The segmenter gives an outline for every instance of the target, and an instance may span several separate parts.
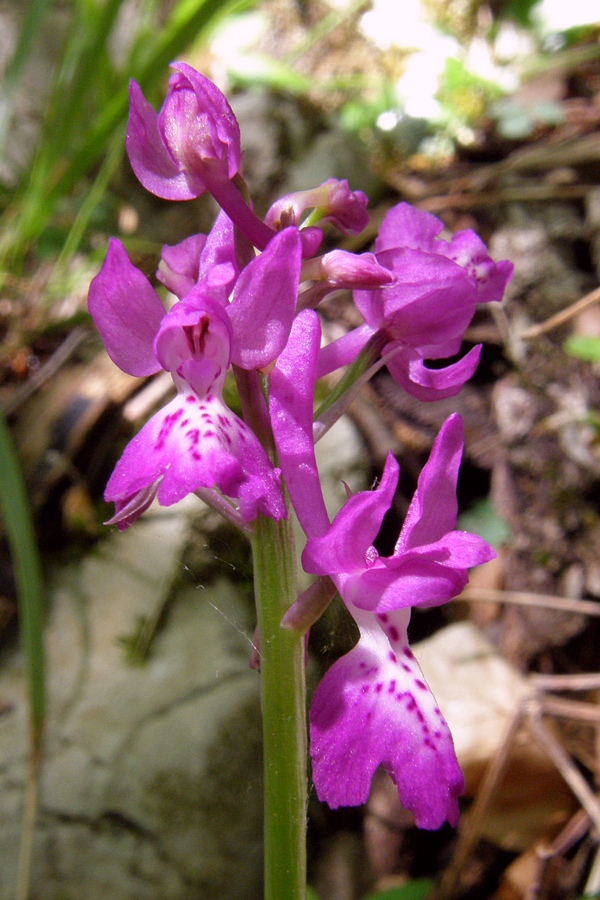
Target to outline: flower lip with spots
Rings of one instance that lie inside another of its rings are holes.
[[[407,632],[410,608],[379,615],[361,610],[346,602],[347,607],[359,627],[360,639],[353,649],[334,663],[321,681],[313,698],[310,713],[310,733],[313,779],[318,797],[332,808],[365,804],[368,798],[372,778],[378,765],[383,765],[397,785],[403,805],[413,812],[417,827],[436,830],[446,821],[455,826],[459,815],[458,798],[464,789],[464,779],[456,757],[450,731],[408,644]]]

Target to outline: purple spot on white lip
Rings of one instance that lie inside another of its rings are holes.
[[[397,659],[396,654],[392,651],[390,651],[388,655],[389,660],[393,663],[397,665]]]
[[[425,683],[419,679],[416,679],[414,683],[419,689],[423,691],[427,691],[428,689]]]
[[[400,636],[400,634],[398,630],[395,626],[391,626],[389,630],[389,634],[392,640],[394,641],[398,641]]]
[[[172,413],[165,416],[163,423],[156,441],[155,447],[158,451],[163,449],[170,434],[173,428],[183,413],[183,409],[179,408]]]

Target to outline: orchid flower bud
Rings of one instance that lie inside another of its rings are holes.
[[[368,199],[362,191],[351,191],[346,180],[329,179],[317,188],[290,194],[280,199],[270,208],[265,221],[270,227],[279,230],[290,225],[299,225],[304,213],[310,209],[320,210],[322,220],[332,222],[341,232],[358,234],[365,228],[369,220],[367,211]]]
[[[130,112],[127,136],[127,150],[133,170],[143,186],[156,195],[168,200],[188,200],[199,196],[210,189],[214,182],[232,180],[241,168],[241,149],[239,125],[224,95],[212,82],[184,63],[176,63],[169,84],[169,90],[161,111],[157,114],[144,97],[138,84],[132,80],[130,88]]]

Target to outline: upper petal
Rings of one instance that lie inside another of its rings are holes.
[[[412,548],[427,544],[432,544],[456,527],[458,508],[456,488],[464,443],[464,427],[461,417],[455,413],[445,421],[434,443],[428,460],[420,474],[416,490],[407,513],[394,553],[394,558]]]
[[[146,100],[137,82],[132,81],[130,85],[130,107],[126,143],[127,152],[134,172],[141,183],[147,190],[159,197],[170,200],[187,200],[199,196],[206,190],[202,183],[192,184],[175,159],[170,154],[164,142],[156,112]]]
[[[360,492],[351,497],[343,506],[325,535],[312,538],[308,541],[302,557],[302,565],[306,572],[318,575],[348,574],[361,571],[368,566],[367,552],[371,547],[377,535],[385,514],[391,506],[399,477],[399,464],[389,452],[381,481],[376,490]]]
[[[196,234],[185,239],[177,245],[167,245],[163,246],[161,255],[162,259],[157,272],[157,277],[170,291],[181,299],[196,285],[199,279],[199,267],[201,255],[206,242],[206,235]]]
[[[236,284],[233,298],[228,308],[233,331],[232,362],[246,369],[258,369],[267,366],[283,351],[288,339],[295,313],[300,274],[302,248],[299,230],[295,228],[288,228],[276,235],[261,254],[243,269]]]
[[[228,178],[233,179],[241,167],[241,142],[239,124],[225,96],[214,83],[186,63],[178,62],[171,65],[175,73],[170,80],[170,88],[164,110],[165,128],[169,128],[171,134],[175,131],[184,132],[182,141],[192,147],[193,155],[204,162],[211,160],[221,160],[225,165],[225,171]],[[193,94],[195,103],[184,103],[182,120],[180,120],[174,107],[169,108],[169,104],[178,94],[183,95],[189,92]]]
[[[305,534],[309,537],[323,535],[328,529],[330,524],[323,497],[315,455],[313,435],[313,420],[314,390],[321,331],[318,316],[312,310],[305,310],[298,315],[294,322],[287,345],[281,354],[270,376],[270,391],[269,402],[273,432],[279,460],[292,503]]]
[[[131,262],[123,245],[116,239],[110,238],[106,259],[101,270],[90,284],[88,303],[90,313],[102,337],[109,355],[115,364],[125,372],[136,377],[144,377],[159,371],[161,366],[154,352],[153,343],[165,313],[162,303],[147,279]]]
[[[437,237],[445,227],[442,221],[430,213],[416,208],[405,202],[401,202],[388,211],[381,225],[375,247],[377,253],[394,248],[403,247],[433,252]]]

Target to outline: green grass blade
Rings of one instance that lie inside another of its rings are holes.
[[[45,715],[45,662],[43,641],[45,596],[41,565],[29,503],[21,470],[14,448],[12,438],[4,415],[0,410],[0,508],[10,547],[18,597],[21,638],[26,657],[29,688],[32,741],[34,750],[41,745]]]
[[[57,159],[53,144],[54,126],[50,123],[51,139],[46,150],[41,151],[39,164],[33,167],[30,181],[22,197],[18,216],[13,220],[7,215],[3,239],[0,243],[0,255],[7,259],[21,255],[27,246],[42,233],[58,203],[101,157],[112,134],[126,118],[128,110],[128,84],[130,76],[136,78],[146,92],[166,76],[168,63],[178,56],[185,48],[198,39],[219,18],[251,7],[257,0],[180,0],[167,23],[157,34],[154,41],[146,41],[142,50],[135,45],[126,72],[121,73],[108,102],[96,113],[85,109],[87,119],[96,117],[91,130],[87,125],[79,129],[80,139],[67,158]],[[98,41],[93,39],[94,52],[101,52]],[[87,80],[91,70],[86,65],[82,73]],[[76,93],[76,109],[84,94]],[[117,0],[110,0],[111,13],[117,4]],[[108,57],[105,53],[101,58],[105,62]]]

